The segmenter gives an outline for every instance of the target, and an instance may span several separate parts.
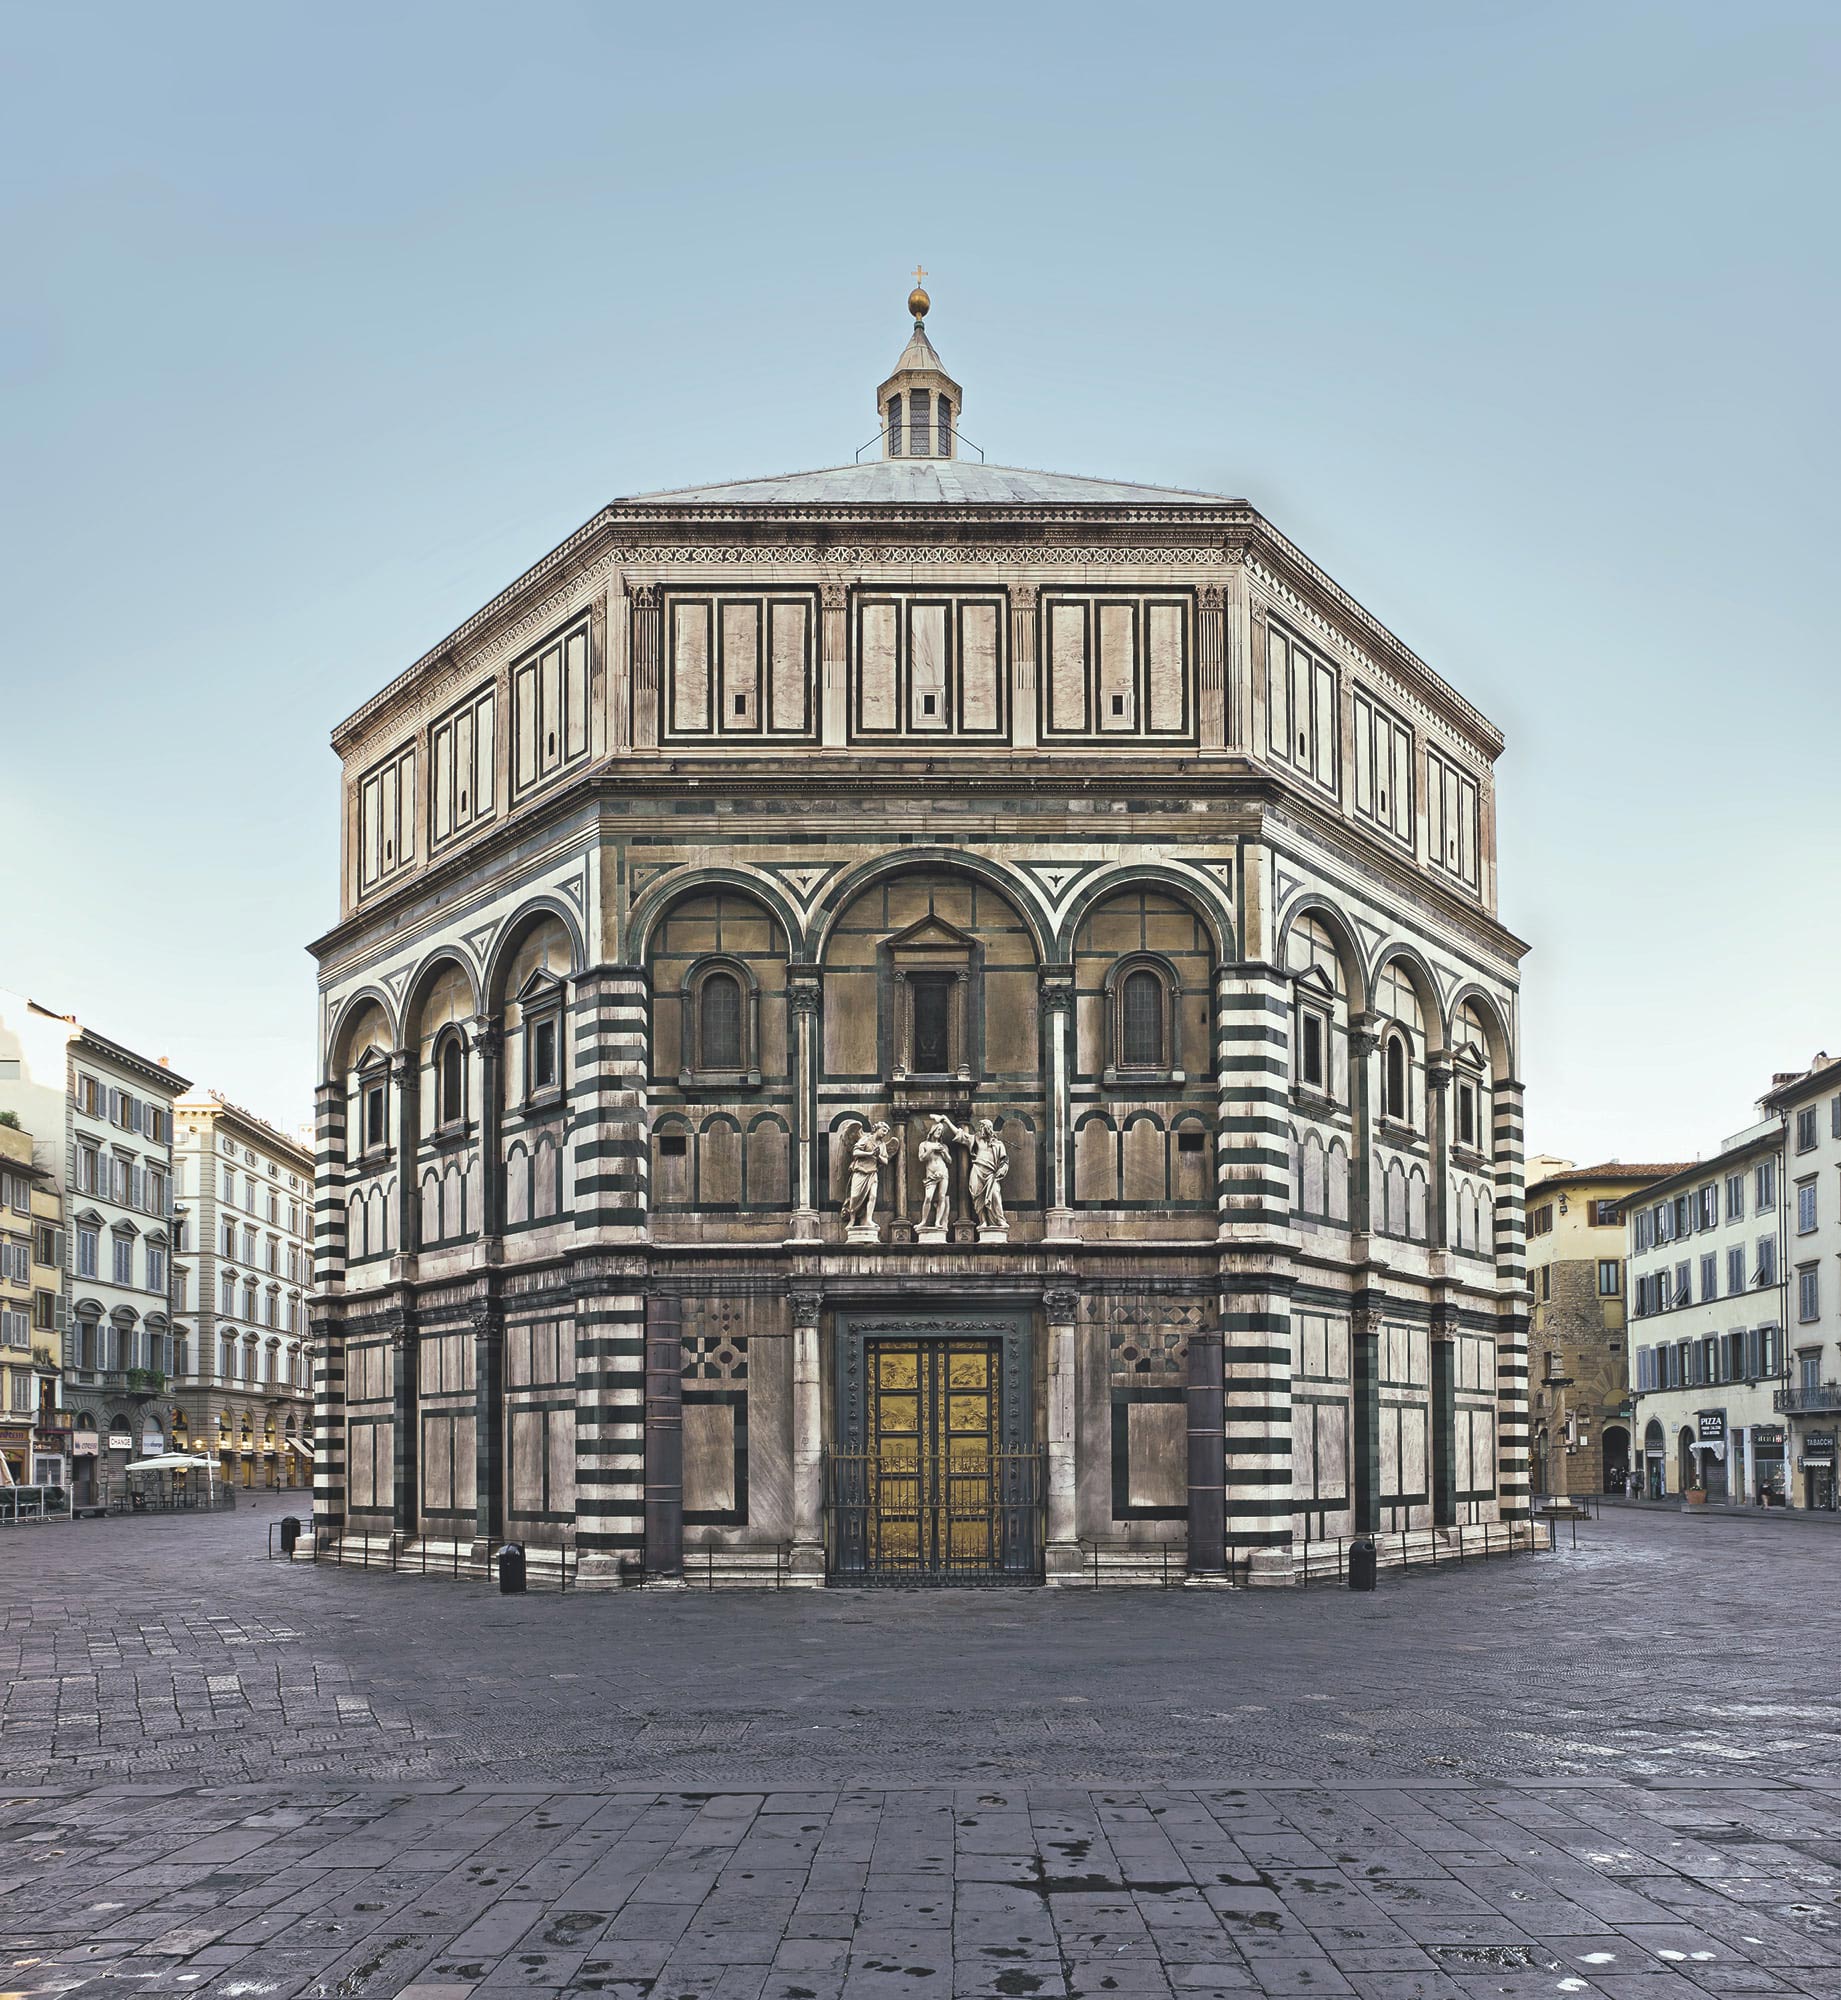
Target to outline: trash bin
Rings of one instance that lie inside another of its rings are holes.
[[[283,1556],[291,1559],[302,1532],[303,1525],[299,1517],[291,1515],[283,1518],[280,1523],[280,1543]]]
[[[522,1545],[508,1542],[498,1550],[499,1587],[501,1594],[523,1593],[526,1589],[526,1556]]]
[[[1377,1569],[1377,1549],[1373,1538],[1364,1536],[1351,1543],[1348,1561],[1348,1586],[1351,1590],[1372,1591],[1376,1589]]]

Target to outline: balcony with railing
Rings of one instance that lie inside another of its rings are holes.
[[[1841,1381],[1779,1389],[1774,1393],[1774,1411],[1785,1414],[1828,1414],[1841,1413]]]

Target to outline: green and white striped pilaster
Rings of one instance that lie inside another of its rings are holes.
[[[1216,1160],[1218,1209],[1223,1236],[1246,1225],[1286,1230],[1291,1209],[1289,1147],[1291,981],[1282,969],[1258,962],[1217,967],[1215,978],[1215,1070],[1219,1103]]]
[[[1503,1520],[1526,1519],[1530,1512],[1529,1431],[1528,1305],[1524,1194],[1523,1085],[1507,1078],[1495,1086],[1493,1116],[1495,1176],[1495,1265],[1500,1299],[1497,1327],[1499,1509]]]

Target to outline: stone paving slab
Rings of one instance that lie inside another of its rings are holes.
[[[1588,1785],[954,1786],[733,1793],[309,1785],[296,1790],[112,1785],[25,1790],[0,1799],[0,1996],[94,2000],[195,1993],[217,2000],[463,2000],[463,1996],[605,1994],[628,2000],[1200,2000],[1203,1995],[1354,1995],[1360,2000],[1527,2000],[1556,1992],[1626,2000],[1685,2000],[1710,1993],[1841,1997],[1841,1849],[1832,1794],[1816,1787],[1657,1787],[1610,1779]]]

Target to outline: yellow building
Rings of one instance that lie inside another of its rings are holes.
[[[1526,1190],[1528,1276],[1533,1295],[1529,1340],[1530,1448],[1534,1491],[1555,1496],[1624,1492],[1634,1463],[1626,1328],[1625,1207],[1645,1185],[1681,1169],[1675,1164],[1632,1165],[1615,1161],[1583,1168],[1551,1156],[1535,1155],[1528,1160]]]
[[[32,1136],[14,1125],[0,1125],[0,1457],[5,1467],[0,1483],[64,1485],[69,1440],[59,1402],[62,1306],[62,1197],[52,1173],[35,1162]]]

